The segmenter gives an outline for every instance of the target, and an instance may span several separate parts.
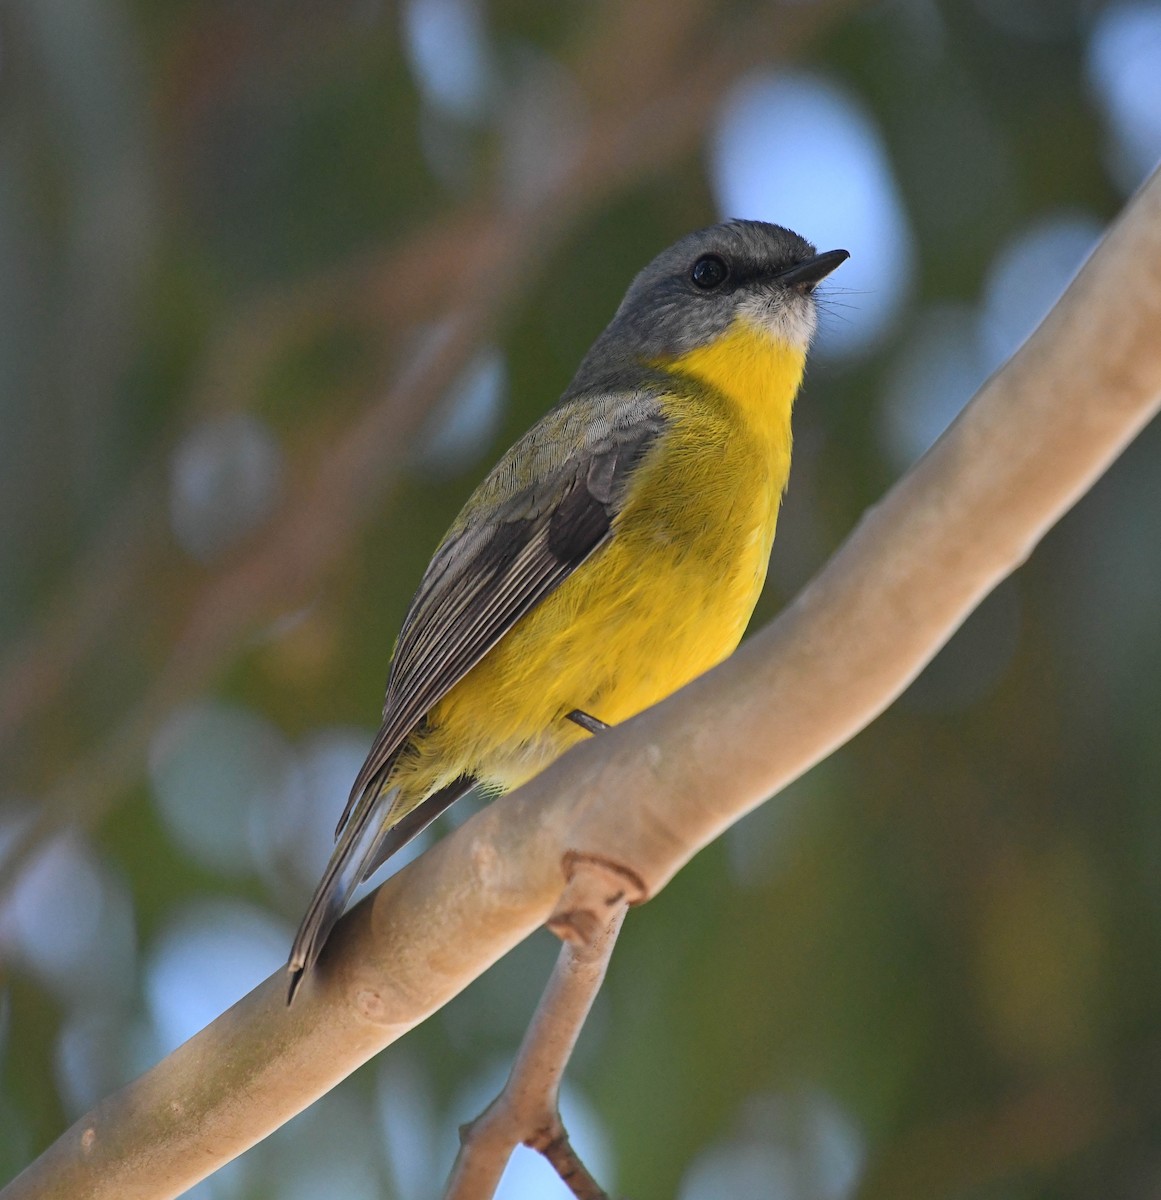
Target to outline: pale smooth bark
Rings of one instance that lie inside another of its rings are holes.
[[[56,1197],[163,1197],[175,1195],[273,1130],[447,1001],[553,913],[576,854],[620,869],[638,900],[654,893],[708,841],[864,727],[899,694],[988,591],[1023,562],[1047,529],[1078,499],[1157,410],[1161,399],[1161,180],[1155,175],[1127,208],[1054,311],[1018,354],[988,382],[944,437],[871,512],[792,606],[723,665],[640,717],[583,744],[525,787],[491,805],[388,882],[341,923],[318,972],[288,1011],[282,974],[274,976],[156,1067],[81,1119],[0,1195],[5,1200]]]

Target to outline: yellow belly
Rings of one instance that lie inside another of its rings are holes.
[[[575,708],[614,725],[650,706],[725,658],[738,644],[761,589],[764,573],[763,537],[755,530],[748,547],[739,546],[727,578],[704,559],[699,562],[632,536],[618,537],[533,612],[431,712],[430,750],[452,777],[464,770],[503,788],[517,786],[586,734],[564,717]],[[469,761],[448,763],[449,753]]]

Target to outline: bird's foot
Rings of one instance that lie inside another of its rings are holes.
[[[596,734],[607,730],[611,727],[604,722],[579,709],[574,709],[566,715],[566,719],[572,721],[591,734]]]

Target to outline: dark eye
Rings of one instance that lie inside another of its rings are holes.
[[[704,290],[710,290],[717,287],[724,282],[729,273],[727,265],[723,259],[716,255],[707,255],[696,261],[691,271],[690,277],[695,286]]]

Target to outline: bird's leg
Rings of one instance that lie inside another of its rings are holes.
[[[566,715],[566,719],[573,722],[591,734],[596,734],[607,730],[611,727],[604,722],[579,709],[574,709]]]

